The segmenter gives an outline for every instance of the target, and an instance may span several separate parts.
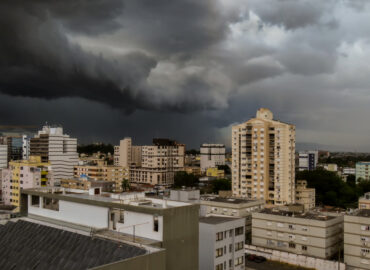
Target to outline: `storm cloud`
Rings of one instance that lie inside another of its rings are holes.
[[[297,141],[353,147],[359,151],[370,150],[367,135],[370,131],[369,109],[367,103],[370,96],[369,64],[370,54],[370,9],[367,1],[355,0],[328,1],[310,0],[202,0],[157,0],[113,0],[17,1],[3,0],[0,4],[0,119],[3,123],[39,124],[45,121],[61,123],[84,142],[100,140],[115,143],[123,136],[133,136],[142,144],[157,136],[174,137],[194,147],[205,141],[216,141],[229,144],[230,125],[246,120],[253,115],[258,107],[270,107],[276,118],[297,124]],[[352,119],[361,119],[362,125],[358,124]]]

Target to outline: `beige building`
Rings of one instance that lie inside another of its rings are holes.
[[[127,137],[120,141],[120,145],[114,147],[114,164],[115,166],[119,166],[128,167],[134,164],[137,166],[141,166],[141,155],[142,147],[140,146],[136,146],[132,145],[132,139],[128,137]]]
[[[236,198],[227,198],[216,196],[201,196],[200,201],[200,215],[203,216],[215,215],[220,216],[243,218],[245,219],[245,243],[250,244],[251,242],[251,237],[252,213],[263,209],[264,205],[264,200],[251,200]]]
[[[232,127],[232,188],[234,196],[256,199],[264,199],[266,203],[280,205],[294,203],[295,199],[295,126],[275,120],[271,111],[262,107],[257,112],[256,118],[253,118],[246,122]]]
[[[97,180],[93,180],[84,178],[73,178],[69,179],[61,179],[60,183],[62,187],[70,189],[87,190],[88,190],[92,188],[101,188],[102,193],[103,192],[114,192],[116,188],[116,182],[112,181]]]
[[[343,216],[339,215],[330,215],[319,212],[307,212],[303,213],[280,210],[276,208],[265,208],[260,212],[252,214],[252,245],[279,250],[287,252],[325,259],[336,257],[339,249],[342,245],[343,223]]]
[[[350,215],[344,215],[344,262],[350,267],[347,269],[370,269],[370,209],[362,209],[357,211]]]
[[[94,180],[111,181],[115,182],[115,185],[112,192],[122,192],[122,181],[125,179],[129,180],[130,175],[129,174],[129,168],[127,167],[107,165],[105,162],[100,161],[95,165],[80,165],[74,167],[74,177],[78,178],[85,176],[90,178]]]
[[[370,192],[368,192],[364,194],[364,196],[359,198],[358,207],[360,209],[370,209]]]
[[[296,195],[295,202],[304,206],[304,210],[307,211],[314,208],[315,206],[315,189],[313,188],[307,188],[307,181],[305,180],[297,180],[296,185]]]
[[[180,144],[175,141],[167,139],[153,139],[153,145],[141,147],[141,167],[135,164],[130,167],[130,182],[139,184],[160,185],[167,186],[173,184],[174,180],[174,176],[176,172],[184,170],[185,144]]]

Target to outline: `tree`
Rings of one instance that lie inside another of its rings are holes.
[[[229,179],[216,179],[211,182],[212,187],[212,191],[213,193],[217,193],[221,190],[231,190],[231,180]]]
[[[122,183],[122,187],[123,191],[127,191],[130,190],[130,184],[128,179],[123,179]]]
[[[195,149],[189,149],[191,150],[187,150],[186,153],[188,155],[196,155],[200,154],[200,151]]]
[[[89,144],[87,145],[78,145],[77,147],[77,151],[79,154],[83,153],[89,155],[96,153],[100,151],[101,153],[105,153],[105,154],[109,153],[113,154],[114,152],[114,146],[110,144]]]
[[[182,186],[189,187],[194,187],[198,185],[199,183],[199,178],[197,177],[193,174],[188,174],[188,173],[184,171],[180,171],[176,173],[174,179],[174,187],[177,188],[181,188]]]
[[[227,165],[218,165],[218,169],[220,170],[224,170],[225,175],[230,175],[231,173],[230,167]]]

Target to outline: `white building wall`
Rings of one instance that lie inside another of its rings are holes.
[[[219,165],[225,165],[225,146],[221,144],[203,144],[200,149],[200,163],[201,171],[204,172],[209,168],[217,167]]]
[[[160,241],[163,241],[163,217],[158,215],[158,232],[154,231],[154,216],[149,214],[140,213],[128,211],[124,211],[124,223],[117,223],[117,231],[133,235],[135,229],[135,236],[139,236]]]
[[[91,227],[98,228],[108,228],[108,221],[109,209],[104,207],[100,207],[96,206],[65,201],[59,201],[59,211],[52,210],[46,209],[42,207],[43,203],[42,197],[40,197],[40,206],[36,207],[31,205],[31,194],[28,197],[28,213],[54,219],[78,224]]]

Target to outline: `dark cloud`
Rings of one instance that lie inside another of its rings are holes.
[[[46,121],[63,124],[68,132],[85,142],[100,140],[115,143],[123,136],[132,136],[140,143],[148,143],[153,136],[173,137],[194,147],[205,141],[229,143],[230,125],[252,118],[259,107],[270,107],[277,118],[297,125],[298,141],[322,143],[327,145],[353,143],[366,145],[369,121],[366,117],[370,112],[368,108],[370,82],[368,78],[370,53],[369,37],[370,27],[367,1],[275,0],[202,0],[135,0],[113,0],[17,1],[2,0],[0,6],[0,121],[9,124],[41,124]]]

